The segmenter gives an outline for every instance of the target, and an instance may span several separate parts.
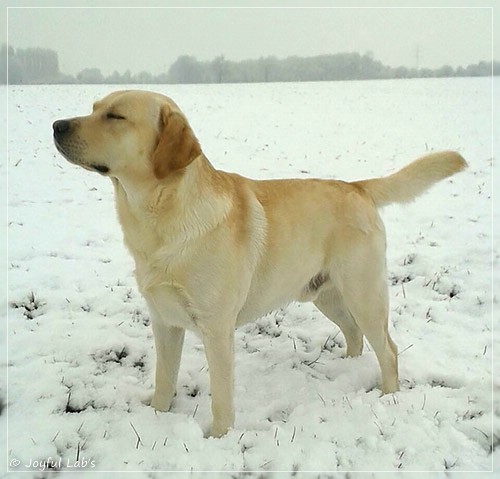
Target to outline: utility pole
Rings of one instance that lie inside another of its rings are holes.
[[[416,68],[417,72],[419,70],[420,56],[420,45],[417,44],[416,49]]]

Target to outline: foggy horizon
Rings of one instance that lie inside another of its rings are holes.
[[[8,31],[0,32],[0,43],[6,43],[15,48],[50,48],[58,53],[60,72],[74,76],[86,68],[98,68],[106,77],[115,71],[122,73],[129,70],[133,73],[144,71],[157,75],[168,71],[169,67],[182,55],[191,55],[201,62],[210,61],[221,55],[228,61],[252,60],[272,56],[281,59],[295,56],[306,57],[356,52],[362,55],[369,53],[377,60],[390,67],[423,68],[435,69],[447,65],[455,68],[492,60],[492,10],[488,8],[227,8],[37,8],[12,8],[8,8]]]
[[[254,61],[271,58],[280,61],[284,61],[290,58],[311,59],[318,57],[323,57],[339,55],[347,55],[358,54],[361,56],[369,56],[375,61],[381,61],[372,51],[362,52],[356,51],[328,53],[308,56],[289,55],[285,57],[277,57],[273,55],[263,55],[258,58],[246,58],[239,60],[234,60],[225,56],[224,54],[215,56],[213,58],[201,59],[189,53],[182,54],[178,57],[170,64],[166,66],[165,70],[158,71],[157,75],[167,74],[171,67],[182,57],[190,57],[200,63],[209,63],[215,61],[221,56],[225,62],[232,63],[239,63],[247,61]],[[81,67],[73,74],[60,68],[60,74],[74,77],[86,70],[95,69],[99,69],[105,78],[111,76],[115,73],[123,74],[129,72],[133,75],[137,75],[141,73],[150,73],[155,74],[149,70],[134,70],[129,67],[124,70],[118,70],[108,71],[92,64],[86,65],[82,63]],[[393,65],[382,65],[395,69],[401,67],[411,70],[428,70],[435,71],[444,66],[451,66],[450,62],[442,64],[432,68],[419,65],[417,60],[414,66],[402,65],[397,64]],[[490,62],[490,60],[479,59],[469,64],[460,64],[452,69],[476,65],[482,62]],[[19,50],[45,48],[34,45]],[[15,51],[19,48],[15,45],[9,44]],[[60,55],[58,51],[46,48],[53,51],[58,55],[60,61]]]

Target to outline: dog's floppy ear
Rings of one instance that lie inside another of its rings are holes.
[[[185,167],[201,154],[201,149],[197,139],[183,115],[179,112],[172,110],[168,104],[164,104],[161,108],[160,115],[160,130],[158,143],[152,157],[154,172],[156,178],[163,179],[170,173]]]

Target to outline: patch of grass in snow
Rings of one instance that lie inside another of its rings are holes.
[[[125,345],[121,350],[117,349],[110,349],[97,353],[90,355],[96,361],[105,363],[112,362],[122,364],[122,362],[129,354],[126,347]]]
[[[43,307],[47,304],[36,297],[34,292],[32,291],[25,298],[20,301],[14,301],[10,302],[10,307],[14,309],[21,309],[23,314],[26,318],[31,320],[38,316],[42,315],[45,312]]]
[[[399,275],[394,274],[389,277],[389,280],[393,286],[400,284],[407,283],[413,280],[414,278],[413,274]]]
[[[89,355],[96,362],[98,369],[101,373],[107,373],[109,365],[117,364],[121,367],[133,367],[144,373],[146,372],[146,368],[145,355],[139,355],[132,352],[125,346],[119,346],[114,348],[110,348],[103,350],[99,350]]]
[[[435,273],[435,275],[425,283],[424,282],[424,287],[431,287],[432,290],[442,295],[447,296],[451,299],[457,296],[461,291],[460,287],[452,282],[448,276],[449,274],[449,270],[443,267],[439,272]]]
[[[135,309],[130,313],[132,316],[132,321],[135,323],[141,323],[145,326],[148,327],[150,324],[150,317],[142,311],[139,309]]]
[[[72,403],[71,402],[71,392],[69,392],[64,412],[67,413],[79,413],[86,410],[88,407],[92,407],[92,406],[91,402],[85,404],[85,405],[81,406],[77,406]]]

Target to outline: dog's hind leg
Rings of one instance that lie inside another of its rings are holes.
[[[348,357],[352,357],[361,355],[363,348],[363,334],[345,304],[341,296],[336,289],[329,289],[322,292],[314,302],[315,306],[329,319],[337,325],[341,330],[345,338],[347,347],[346,354]]]
[[[385,240],[379,236],[360,243],[353,249],[343,263],[342,285],[343,301],[360,330],[365,336],[375,352],[380,366],[382,379],[381,389],[384,394],[399,391],[398,374],[397,347],[388,332],[388,301],[387,278],[385,259]]]

